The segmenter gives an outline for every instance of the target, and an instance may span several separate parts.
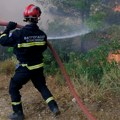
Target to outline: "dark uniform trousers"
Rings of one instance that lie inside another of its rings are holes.
[[[9,88],[9,92],[11,96],[12,102],[13,111],[16,112],[21,111],[23,112],[21,100],[20,90],[24,84],[25,84],[30,80],[31,80],[36,89],[40,92],[43,98],[46,102],[52,111],[52,106],[53,108],[55,104],[57,107],[56,103],[53,98],[51,93],[47,87],[46,84],[45,78],[43,72],[43,67],[37,69],[31,70],[30,70],[26,67],[20,66],[16,69],[15,74],[11,79]],[[50,104],[51,103],[53,104]]]

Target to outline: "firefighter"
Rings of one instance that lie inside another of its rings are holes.
[[[57,104],[52,94],[48,88],[46,84],[45,78],[43,72],[43,68],[44,64],[43,61],[43,57],[42,53],[47,49],[47,36],[44,32],[40,30],[37,24],[41,15],[41,11],[39,7],[32,4],[31,4],[26,7],[24,13],[23,11],[24,17],[24,21],[27,22],[27,25],[26,25],[20,29],[14,29],[17,27],[17,23],[10,21],[7,26],[5,30],[0,36],[0,44],[3,46],[13,47],[13,51],[16,56],[19,63],[16,68],[14,76],[11,78],[9,88],[9,93],[11,97],[13,112],[9,117],[9,119],[14,120],[24,120],[24,114],[23,110],[22,105],[20,90],[24,84],[25,84],[30,80],[31,80],[36,89],[40,92],[44,100],[45,100],[49,107],[51,111],[55,116],[60,114],[60,112]]]

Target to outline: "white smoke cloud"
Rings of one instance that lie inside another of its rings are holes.
[[[44,24],[46,20],[47,21],[48,17],[45,13],[44,15],[44,11],[43,13],[44,9],[42,7],[43,2],[42,1],[40,5],[40,2],[39,5],[36,1],[35,3],[35,0],[0,0],[0,20],[4,20],[8,22],[9,21],[14,21],[20,24],[24,24],[23,19],[23,13],[25,9],[25,7],[29,5],[29,4],[33,4],[40,7],[42,11],[43,14],[41,15],[41,19],[43,22]],[[47,19],[43,19],[43,18],[47,18]]]
[[[33,1],[29,0],[8,0],[10,1],[6,0],[0,0],[0,19],[2,20],[11,21],[15,21],[21,23],[22,23],[23,17],[23,12],[25,8],[25,6],[26,6],[31,3],[33,3]]]
[[[57,7],[52,5],[53,4],[49,1],[51,0],[0,0],[0,20],[3,21],[10,22],[8,21],[13,21],[18,23],[19,24],[25,25],[27,23],[23,22],[23,13],[27,5],[28,6],[29,4],[33,4],[40,7],[42,11],[41,20],[39,22],[39,27],[43,29],[51,38],[56,37],[54,38],[61,36],[59,37],[71,36],[81,34],[84,30],[85,32],[86,28],[82,27],[81,19],[79,15],[77,18],[73,18],[71,14],[71,16],[66,16],[59,10],[58,9],[59,13],[57,11]],[[52,34],[51,30],[48,29],[49,25],[49,23],[53,22],[54,23],[55,18],[57,18],[57,22],[59,23],[61,22],[62,24],[54,24],[57,26],[53,26],[53,30],[54,30]],[[50,11],[50,10],[54,11],[52,14]],[[70,31],[68,32],[64,31],[67,30],[66,29]],[[39,3],[37,2],[35,1],[39,1]],[[57,29],[57,30],[55,29],[56,27]]]

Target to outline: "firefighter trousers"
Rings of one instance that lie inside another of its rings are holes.
[[[20,90],[24,84],[25,85],[29,80],[31,80],[36,89],[40,92],[43,98],[46,102],[52,111],[52,106],[53,108],[55,104],[57,107],[57,104],[53,98],[53,97],[50,91],[46,85],[45,77],[44,76],[43,71],[43,67],[39,68],[40,69],[28,70],[27,67],[25,67],[19,66],[15,71],[15,73],[13,77],[11,79],[9,87],[9,95],[10,93],[12,103],[13,111],[16,112],[20,110],[20,111],[24,111],[22,110],[21,97]],[[54,104],[49,104],[53,102],[54,102]]]

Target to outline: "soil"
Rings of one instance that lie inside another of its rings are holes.
[[[34,87],[31,82],[29,82],[25,85],[23,87],[21,90],[22,99],[25,117],[25,120],[88,120],[79,107],[77,103],[72,101],[73,97],[71,94],[67,85],[63,85],[61,86],[57,84],[56,80],[52,77],[48,77],[47,79],[47,83],[48,87],[51,91],[55,98],[59,106],[61,113],[62,114],[57,117],[54,117],[54,116],[51,112],[39,93]],[[120,98],[118,94],[118,96],[110,95],[110,96],[109,100],[102,103],[100,102],[94,102],[89,104],[84,101],[85,104],[89,110],[96,119],[97,120],[120,120]],[[8,93],[8,89],[10,76],[1,75],[0,78],[0,120],[8,120],[8,118],[7,116],[12,112],[9,94]]]

